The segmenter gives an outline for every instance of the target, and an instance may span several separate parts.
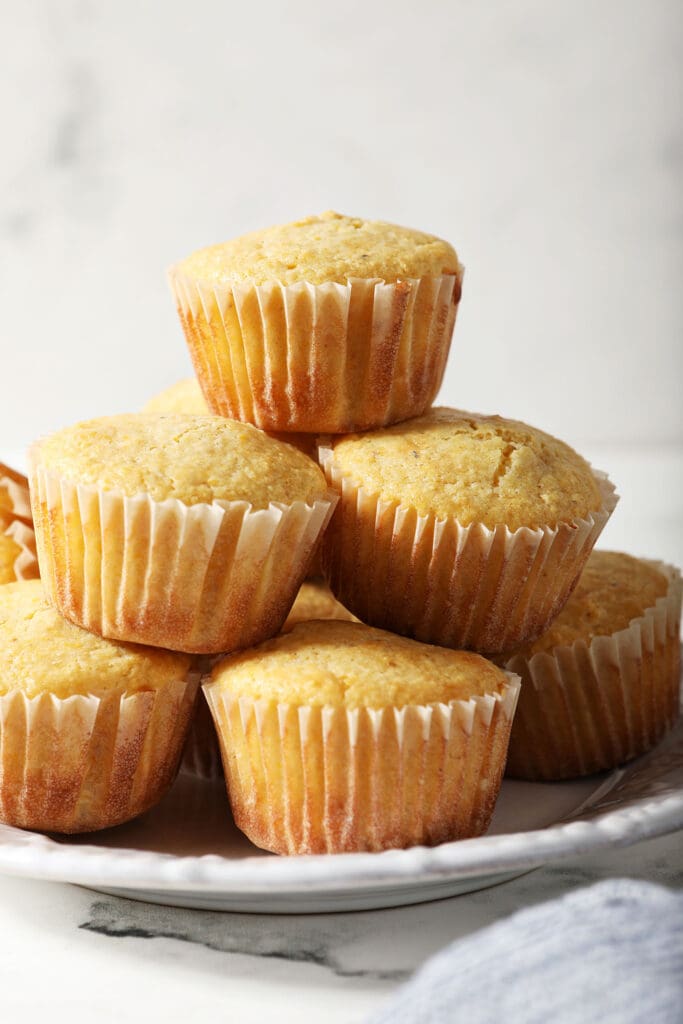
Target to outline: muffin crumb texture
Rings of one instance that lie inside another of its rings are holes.
[[[0,589],[0,695],[17,689],[30,698],[48,692],[61,699],[74,695],[101,695],[114,689],[129,693],[154,690],[163,685],[183,678],[190,668],[191,658],[187,655],[103,639],[70,623],[45,601],[40,580],[4,584]]]
[[[39,442],[33,456],[44,468],[70,480],[102,489],[119,491],[128,497],[143,492],[156,501],[175,498],[187,505],[217,501],[247,501],[256,509],[267,508],[270,503],[314,502],[325,497],[327,489],[323,474],[313,461],[291,446],[271,438],[251,425],[215,416],[128,414],[90,420],[64,429]]]
[[[368,491],[415,509],[420,514],[455,518],[463,527],[478,522],[490,528],[502,523],[512,530],[522,527],[539,528],[586,517],[602,508],[603,501],[595,474],[588,463],[565,443],[522,422],[441,407],[433,409],[423,416],[380,430],[341,438],[333,442],[334,460],[344,474]]]
[[[232,695],[293,705],[380,708],[465,700],[477,695],[502,693],[508,684],[508,677],[501,669],[475,654],[429,646],[354,622],[329,620],[300,623],[289,633],[265,642],[256,648],[231,655],[214,667],[210,682],[228,690]]]
[[[192,278],[212,284],[232,284],[245,281],[257,285],[272,281],[288,285],[303,281],[316,285],[331,282],[346,284],[349,278],[377,278],[389,283],[402,279],[432,275],[453,274],[462,278],[462,269],[454,249],[446,242],[432,235],[380,221],[372,221],[326,212],[321,215],[247,234],[233,240],[197,251],[178,265],[178,270]]]
[[[647,562],[624,553],[605,551],[593,551],[572,595],[563,609],[547,631],[523,652],[527,656],[559,646],[572,644],[577,640],[589,641],[596,636],[608,636],[626,628],[633,619],[640,617],[646,609],[654,607],[658,599],[667,593],[669,584],[664,574]]]

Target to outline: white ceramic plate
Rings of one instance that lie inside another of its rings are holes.
[[[618,771],[574,783],[536,784],[505,780],[490,831],[485,837],[429,847],[379,853],[280,858],[256,849],[233,825],[222,786],[182,774],[161,805],[132,823],[100,833],[79,837],[49,837],[0,825],[0,871],[33,878],[74,883],[111,893],[163,904],[207,909],[271,913],[306,913],[379,908],[426,901],[472,891],[512,878],[550,861],[601,848],[626,845],[683,827],[683,720],[656,749]]]

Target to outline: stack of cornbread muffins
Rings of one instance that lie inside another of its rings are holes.
[[[170,270],[170,283],[197,376],[153,398],[143,411],[82,422],[34,443],[29,453],[30,481],[0,465],[0,820],[20,827],[69,833],[104,828],[136,817],[163,797],[179,769],[224,779],[235,822],[258,847],[283,854],[378,850],[478,836],[488,829],[504,772],[530,780],[561,780],[613,767],[655,745],[679,714],[681,576],[673,566],[592,549],[618,501],[612,483],[563,442],[521,422],[432,405],[443,377],[462,290],[463,268],[450,244],[419,231],[327,213],[199,251]]]

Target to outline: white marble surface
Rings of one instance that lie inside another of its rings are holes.
[[[466,896],[413,907],[366,913],[291,917],[225,914],[156,907],[96,894],[75,887],[0,878],[0,973],[3,1019],[32,1021],[41,1019],[78,1024],[163,1020],[171,1024],[185,1024],[190,1019],[238,1019],[248,1024],[274,1020],[304,1024],[354,1024],[361,1021],[428,956],[451,941],[528,906],[606,877],[636,877],[675,887],[683,886],[683,833],[547,867],[500,886]]]

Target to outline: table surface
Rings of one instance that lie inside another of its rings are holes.
[[[624,876],[647,879],[671,886],[683,887],[683,832],[550,866],[493,888],[447,900],[391,910],[331,915],[291,916],[245,915],[173,909],[109,897],[71,886],[0,877],[0,975],[4,1020],[45,1020],[90,1024],[96,1010],[98,1022],[132,1022],[154,1020],[184,1024],[222,1007],[219,1019],[237,1019],[247,1024],[272,1020],[335,1024],[361,1022],[430,955],[454,939],[501,919],[515,911],[607,877]]]
[[[163,1019],[168,1024],[201,1017],[202,1010],[247,1023],[267,1020],[353,1024],[363,1020],[430,955],[450,942],[525,907],[610,876],[640,877],[671,886],[683,886],[683,832],[623,848],[553,864],[494,888],[447,900],[392,910],[316,916],[239,915],[165,908],[101,895],[77,887],[0,877],[0,978],[4,1020],[45,1018],[79,1024],[93,1020],[122,1022]],[[636,451],[597,448],[587,454],[597,466],[609,469],[623,497],[600,545],[683,563],[681,480],[683,451]]]

